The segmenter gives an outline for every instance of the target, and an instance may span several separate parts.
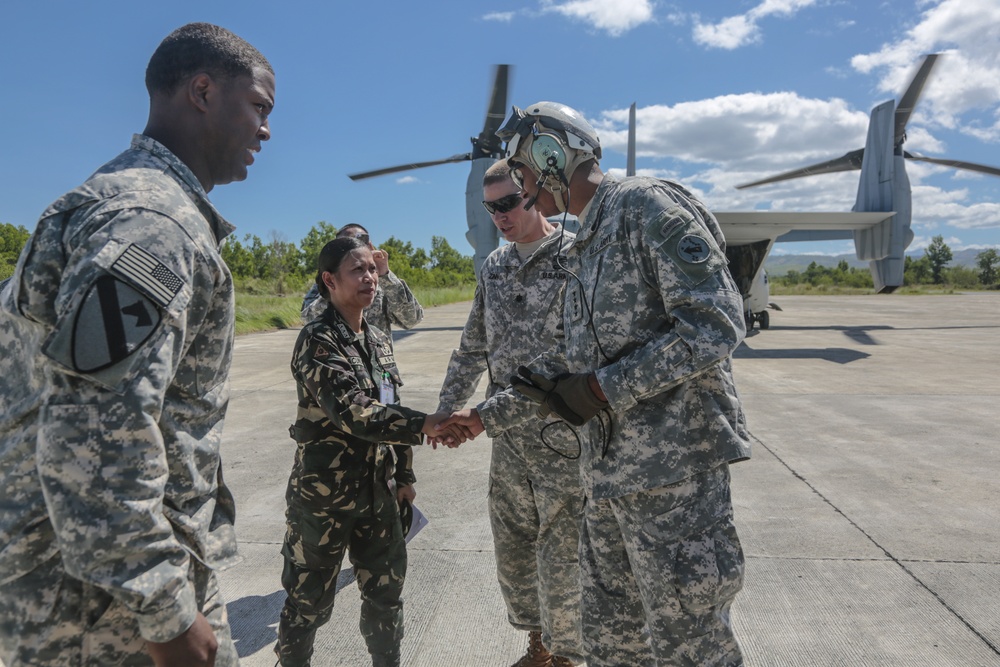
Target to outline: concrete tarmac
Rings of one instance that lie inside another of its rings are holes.
[[[998,441],[1000,398],[1000,292],[936,296],[778,297],[783,312],[771,312],[771,329],[751,334],[735,356],[735,372],[755,442],[752,460],[732,466],[737,525],[747,557],[745,586],[732,612],[748,667],[831,667],[854,666],[963,667],[1000,665],[1000,449]],[[456,450],[419,448],[416,454],[418,505],[430,522],[410,543],[402,665],[409,667],[508,666],[523,653],[528,637],[509,626],[497,583],[486,505],[490,442],[484,435]],[[225,475],[237,498],[237,530],[244,561],[221,576],[242,665],[273,666],[276,621],[284,596],[280,584],[284,491],[295,446],[286,431],[295,414],[295,390],[288,365],[297,329],[237,338],[232,376],[233,394],[223,444]],[[469,309],[468,303],[427,309],[423,323],[410,332],[397,332],[395,345],[404,380],[403,404],[432,411],[451,351],[457,344]],[[358,629],[359,597],[347,562],[332,619],[318,634],[314,667],[371,665]]]

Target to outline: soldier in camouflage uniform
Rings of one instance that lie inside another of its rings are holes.
[[[359,238],[372,250],[377,267],[379,283],[372,305],[365,310],[364,317],[367,322],[391,338],[392,328],[410,329],[421,322],[424,314],[421,306],[405,281],[396,276],[389,268],[387,253],[371,245],[369,233],[364,227],[356,223],[351,223],[338,230],[336,238],[350,237]],[[326,309],[327,301],[320,296],[319,288],[314,283],[304,298],[301,315],[304,322],[308,322],[317,317]]]
[[[489,506],[499,583],[512,626],[529,632],[529,650],[514,667],[562,667],[583,661],[580,633],[580,597],[578,547],[583,500],[578,461],[580,446],[576,436],[559,420],[534,418],[497,436],[492,443]],[[458,349],[454,350],[440,394],[438,409],[450,412],[462,408],[475,391],[484,372],[489,380],[488,397],[504,389],[517,368],[555,345],[555,332],[561,328],[563,296],[567,275],[554,261],[575,238],[534,211],[525,211],[520,193],[512,180],[505,160],[490,166],[484,177],[484,204],[508,243],[493,251],[482,265],[474,301]]]
[[[398,502],[415,498],[411,450],[407,446],[401,465],[395,466],[388,444],[417,445],[423,437],[444,414],[429,415],[398,405],[398,387],[402,385],[388,337],[364,321],[362,313],[371,304],[379,278],[371,250],[357,238],[339,238],[328,243],[320,254],[317,282],[331,305],[300,331],[291,364],[298,395],[297,420],[289,431],[298,444],[286,494],[287,506],[282,583],[288,595],[280,616],[278,644],[275,649],[283,667],[309,666],[316,630],[329,620],[334,603],[338,576],[345,550],[354,567],[362,599],[360,627],[376,667],[398,667],[403,633],[402,594],[407,560]]]
[[[590,124],[571,108],[545,101],[513,113],[500,131],[515,180],[544,215],[567,211],[579,217],[582,226],[565,260],[579,277],[567,286],[564,314],[565,338],[557,350],[531,363],[514,382],[515,391],[503,392],[456,422],[480,422],[491,435],[524,418],[526,406],[515,397],[518,391],[581,428],[586,435],[581,467],[587,501],[581,535],[584,645],[590,667],[671,665],[729,667],[743,663],[730,618],[730,606],[742,584],[744,559],[733,521],[728,465],[750,456],[749,436],[732,374],[731,355],[745,335],[741,296],[726,267],[725,242],[716,220],[701,202],[676,183],[642,177],[615,179],[599,170],[600,144]]]
[[[223,481],[219,449],[228,396],[234,317],[232,278],[217,249],[232,229],[206,198],[213,186],[246,178],[248,165],[270,134],[267,118],[274,104],[274,72],[265,58],[244,40],[217,26],[190,23],[169,35],[152,56],[145,76],[151,99],[148,125],[125,151],[47,209],[19,259],[14,276],[0,294],[0,485],[5,490],[0,519],[0,659],[9,667],[31,664],[234,665],[238,662],[215,572],[237,561],[233,498]]]

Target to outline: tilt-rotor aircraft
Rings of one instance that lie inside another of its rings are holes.
[[[897,105],[892,99],[872,109],[865,148],[851,151],[838,158],[737,186],[741,189],[808,176],[851,170],[861,170],[856,202],[851,212],[713,211],[726,238],[730,269],[743,295],[747,327],[769,328],[769,297],[764,263],[775,242],[854,239],[858,259],[869,262],[876,292],[890,293],[903,284],[904,252],[912,240],[911,221],[911,190],[905,167],[907,159],[927,162],[999,176],[1000,168],[949,159],[925,157],[904,150],[906,126],[939,54],[926,55]],[[494,134],[504,120],[507,106],[510,65],[497,65],[482,132],[471,139],[472,151],[441,159],[402,165],[348,175],[356,180],[443,164],[467,161],[472,162],[466,190],[467,239],[474,250],[474,263],[477,274],[483,261],[497,246],[500,238],[488,212],[480,205],[482,179],[487,168],[504,154],[502,142]],[[635,175],[635,105],[631,105],[629,126],[627,175]]]
[[[854,239],[857,258],[868,262],[877,293],[890,293],[903,284],[904,252],[914,237],[911,228],[911,190],[905,167],[905,160],[915,160],[1000,176],[1000,168],[961,161],[921,156],[904,150],[907,123],[939,55],[931,54],[925,57],[898,104],[891,100],[872,109],[865,147],[847,153],[839,158],[797,169],[738,186],[742,189],[808,176],[860,169],[861,173],[856,201],[851,213],[786,212],[768,211],[738,212],[714,212],[726,238],[731,271],[743,294],[748,330],[758,323],[763,330],[769,327],[767,279],[762,265],[775,242]],[[634,122],[630,122],[630,133],[634,132]]]

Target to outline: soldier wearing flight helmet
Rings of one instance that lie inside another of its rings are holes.
[[[732,372],[731,355],[745,335],[741,297],[726,266],[725,242],[716,219],[691,193],[676,183],[645,177],[615,178],[600,171],[600,143],[591,125],[574,109],[551,101],[515,109],[498,134],[505,141],[513,178],[529,204],[547,216],[566,213],[578,216],[581,229],[562,262],[574,275],[567,284],[563,315],[564,339],[556,349],[534,360],[511,380],[514,388],[491,397],[470,414],[455,417],[494,436],[526,418],[534,403],[516,400],[518,392],[534,401],[540,414],[555,413],[582,431],[581,472],[586,498],[580,548],[583,592],[583,639],[589,665],[742,665],[742,657],[730,620],[730,606],[742,585],[744,558],[733,520],[728,464],[750,457],[749,436]]]

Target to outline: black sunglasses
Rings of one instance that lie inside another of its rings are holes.
[[[522,200],[520,193],[514,193],[492,201],[482,201],[484,208],[492,215],[499,213],[504,214],[514,209]]]

